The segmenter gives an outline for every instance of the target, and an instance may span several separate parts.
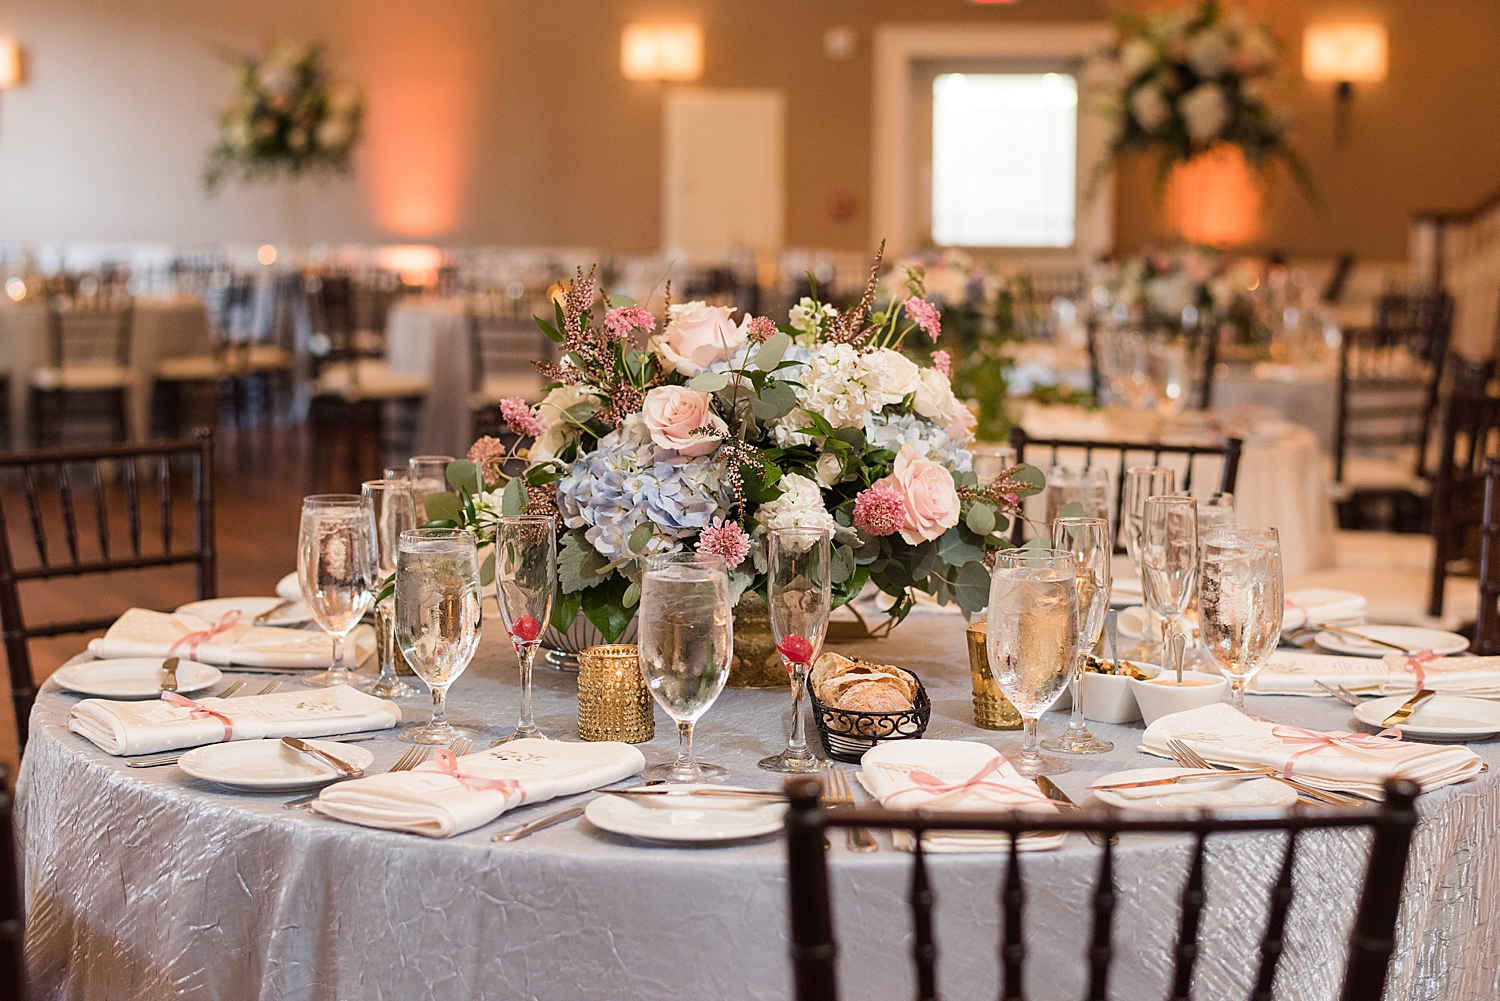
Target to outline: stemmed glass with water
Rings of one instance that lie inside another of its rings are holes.
[[[495,583],[501,616],[518,658],[521,684],[521,704],[518,724],[512,733],[494,742],[498,744],[521,738],[543,738],[543,734],[532,719],[532,665],[543,635],[549,625],[557,584],[556,528],[552,517],[543,515],[502,516],[498,524],[495,545]]]
[[[426,682],[433,696],[433,713],[429,724],[405,728],[397,735],[404,741],[423,744],[447,744],[460,737],[477,738],[481,732],[475,728],[452,725],[446,718],[446,691],[464,672],[478,648],[481,632],[481,592],[477,551],[473,533],[463,529],[417,528],[401,533],[396,571],[395,614],[396,639],[411,668]]]
[[[420,690],[401,681],[396,672],[395,662],[398,655],[395,643],[394,594],[379,601],[379,592],[396,571],[401,533],[417,527],[418,522],[413,495],[408,481],[402,478],[365,481],[362,485],[361,496],[373,519],[374,543],[372,554],[377,569],[371,584],[376,590],[375,608],[376,647],[379,675],[369,690],[371,694],[388,698],[400,698],[421,695]]]
[[[722,557],[690,553],[647,557],[641,584],[638,640],[641,672],[656,702],[678,724],[679,748],[675,762],[650,766],[643,773],[647,779],[662,779],[682,783],[699,783],[720,778],[727,773],[721,766],[698,762],[693,755],[693,725],[714,703],[727,681],[733,650],[733,630],[727,566]]]
[[[420,522],[428,521],[425,504],[425,500],[428,495],[436,493],[449,492],[449,484],[447,478],[447,466],[455,461],[454,457],[445,455],[420,455],[409,458],[407,477],[412,488]]]
[[[1052,524],[1053,549],[1071,553],[1075,569],[1078,610],[1078,654],[1070,685],[1072,704],[1069,726],[1063,734],[1042,743],[1044,749],[1059,752],[1085,754],[1102,753],[1113,749],[1113,743],[1096,738],[1087,727],[1083,713],[1083,669],[1088,653],[1098,641],[1109,608],[1112,585],[1111,561],[1113,548],[1107,520],[1100,518],[1071,517],[1055,519]]]
[[[1170,649],[1170,638],[1180,631],[1182,618],[1193,595],[1197,577],[1197,502],[1191,497],[1171,495],[1150,497],[1146,500],[1140,546],[1146,604],[1161,621],[1162,648],[1164,653]],[[1173,667],[1163,662],[1163,668]]]
[[[1023,747],[1019,759],[1013,762],[1020,774],[1030,777],[1072,770],[1066,762],[1041,755],[1038,733],[1038,718],[1059,698],[1076,667],[1079,653],[1078,589],[1073,554],[1053,549],[1021,548],[998,553],[992,577],[988,615],[987,648],[992,674],[1003,693],[1022,716],[1024,727]]]
[[[764,770],[787,773],[813,772],[819,766],[807,744],[803,712],[808,672],[822,649],[831,609],[830,537],[825,530],[806,528],[790,528],[771,531],[768,540],[768,600],[770,624],[775,644],[792,679],[793,711],[787,746],[781,753],[764,758],[757,764]]]
[[[1266,663],[1279,642],[1284,609],[1284,592],[1279,535],[1275,529],[1231,526],[1213,529],[1205,534],[1202,547],[1199,593],[1200,629],[1204,642],[1230,683],[1233,708],[1244,712],[1244,687]]]
[[[1156,466],[1137,466],[1127,469],[1122,498],[1119,532],[1133,566],[1142,581],[1143,597],[1145,584],[1141,555],[1142,525],[1145,513],[1145,503],[1150,497],[1172,494],[1175,489],[1175,471],[1168,467]],[[1144,660],[1156,659],[1158,651],[1156,639],[1160,627],[1152,621],[1152,610],[1148,602],[1146,606],[1147,619],[1137,646],[1137,655]]]
[[[327,687],[346,684],[363,690],[371,682],[349,671],[344,664],[344,641],[371,606],[379,586],[376,577],[374,525],[371,514],[359,495],[349,494],[312,495],[303,499],[298,544],[298,576],[302,595],[316,621],[332,638],[332,659],[329,669],[302,679],[306,684]]]

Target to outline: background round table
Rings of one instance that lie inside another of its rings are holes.
[[[192,779],[174,767],[132,769],[66,730],[67,711],[79,699],[47,683],[37,703],[18,789],[18,820],[29,906],[28,957],[35,998],[370,999],[784,999],[790,996],[784,846],[779,836],[723,847],[664,847],[609,834],[580,818],[508,845],[491,841],[496,830],[561,808],[556,802],[531,805],[446,842],[358,827],[281,806],[291,796],[235,793]],[[1500,973],[1500,940],[1489,930],[1500,879],[1499,744],[1474,745],[1492,766],[1478,781],[1424,795],[1387,998],[1490,999]],[[841,973],[847,997],[900,997],[912,994],[910,915],[905,903],[911,858],[881,834],[879,853],[853,854],[835,837],[830,859]],[[1128,837],[1117,851],[1112,997],[1164,997],[1188,852],[1185,838]],[[1281,973],[1300,1001],[1337,997],[1347,929],[1366,855],[1364,833],[1319,832],[1303,842]],[[1040,1000],[1083,997],[1097,848],[1075,835],[1062,850],[1026,854],[1027,996]],[[1243,996],[1243,971],[1254,969],[1265,896],[1282,856],[1279,835],[1211,838],[1206,915],[1196,997]],[[998,982],[1000,854],[931,856],[941,990],[953,997],[989,995]],[[974,727],[962,618],[943,610],[918,610],[886,640],[840,645],[849,652],[910,667],[927,683],[934,706],[928,737],[977,740],[1015,753],[1020,737]],[[790,699],[787,691],[726,691],[700,724],[699,757],[730,766],[733,781],[772,788],[780,779],[753,766],[782,742]],[[519,704],[514,657],[492,617],[487,642],[449,696],[453,719],[509,728]],[[1108,755],[1080,758],[1056,781],[1078,801],[1094,776],[1160,762],[1137,753],[1141,725],[1093,727],[1117,745]],[[538,668],[536,720],[549,734],[576,740],[576,676]],[[1284,722],[1324,729],[1353,726],[1347,707],[1331,700],[1251,697],[1252,709]],[[656,739],[642,747],[650,762],[674,752],[675,731],[658,711]],[[408,748],[391,733],[366,743],[382,771]],[[409,716],[425,717],[426,700],[412,700]]]

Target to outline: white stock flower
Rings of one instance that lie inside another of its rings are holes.
[[[1242,32],[1239,36],[1238,60],[1248,73],[1260,71],[1274,65],[1278,55],[1275,42],[1268,31],[1261,25]]]
[[[1199,77],[1205,79],[1218,79],[1229,65],[1232,52],[1229,42],[1221,32],[1211,29],[1198,32],[1189,39],[1187,49],[1187,61]]]
[[[820,487],[814,481],[796,473],[787,473],[776,484],[783,492],[779,498],[761,505],[755,514],[761,530],[767,531],[797,527],[824,529],[832,535],[838,531],[839,526],[825,506]]]
[[[1229,120],[1229,109],[1222,88],[1215,84],[1200,84],[1182,97],[1179,104],[1190,137],[1197,142],[1206,142],[1217,137]]]
[[[1129,108],[1132,115],[1145,131],[1154,132],[1164,124],[1170,116],[1171,109],[1163,94],[1159,85],[1153,82],[1145,84],[1135,90],[1129,99]]]
[[[914,362],[897,352],[887,348],[880,348],[862,355],[859,359],[865,374],[863,381],[868,390],[877,396],[881,404],[898,404],[909,394],[918,390],[919,368]]]
[[[837,310],[832,305],[824,304],[820,307],[811,297],[802,297],[798,304],[791,307],[788,314],[789,325],[801,333],[816,337],[822,334],[837,318]]]
[[[597,397],[587,392],[580,385],[566,385],[550,390],[538,407],[540,414],[549,424],[548,430],[534,441],[528,453],[529,461],[536,462],[551,460],[560,451],[577,431],[576,425],[582,423],[599,410],[601,404]]]
[[[818,483],[823,487],[831,487],[838,483],[842,477],[843,469],[843,463],[835,453],[826,452],[819,456],[816,465],[816,474]]]

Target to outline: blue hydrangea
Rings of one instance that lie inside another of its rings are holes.
[[[723,465],[713,456],[686,457],[654,444],[640,414],[631,414],[623,426],[602,438],[594,451],[580,457],[558,484],[558,503],[563,522],[568,528],[586,528],[585,536],[599,553],[612,561],[629,555],[628,538],[639,525],[650,522],[656,530],[649,551],[666,552],[681,549],[682,543],[718,517],[727,516],[731,494],[725,482]]]
[[[871,447],[888,449],[898,453],[905,442],[915,442],[927,457],[953,471],[961,473],[971,471],[972,453],[950,439],[944,428],[917,415],[878,412],[866,417],[864,432]]]

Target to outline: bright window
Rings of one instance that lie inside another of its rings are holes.
[[[932,238],[939,245],[998,247],[1068,247],[1074,244],[1075,232],[1078,91],[1075,77],[1061,73],[944,73],[933,80]]]

